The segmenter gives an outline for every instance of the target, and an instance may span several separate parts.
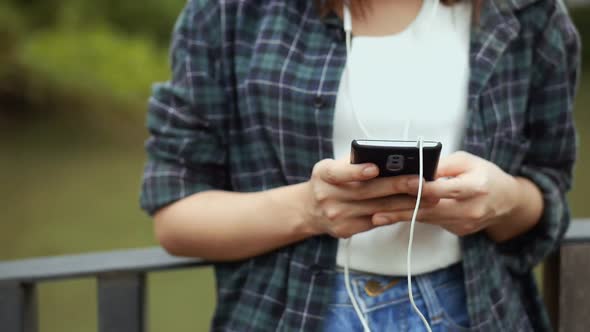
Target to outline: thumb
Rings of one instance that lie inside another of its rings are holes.
[[[472,156],[468,153],[462,151],[458,151],[440,159],[437,169],[436,178],[447,177],[456,177],[468,171],[472,168]]]

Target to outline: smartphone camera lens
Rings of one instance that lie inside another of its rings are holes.
[[[404,168],[404,157],[405,156],[396,154],[397,155],[389,155],[388,157],[386,166],[387,170],[395,172],[400,171]]]

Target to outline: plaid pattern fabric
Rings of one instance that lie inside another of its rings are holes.
[[[149,107],[148,124],[151,135],[146,144],[149,158],[145,169],[141,205],[150,214],[165,205],[201,191],[215,189],[250,192],[306,181],[314,164],[321,159],[332,157],[332,121],[338,86],[345,61],[345,50],[341,20],[334,14],[321,18],[311,1],[191,0],[179,18],[173,36],[171,81],[155,86]],[[495,244],[482,232],[462,238],[463,262],[469,312],[474,331],[550,331],[548,318],[532,278],[531,270],[556,247],[568,225],[569,217],[565,193],[569,188],[577,141],[572,122],[572,106],[579,70],[579,39],[564,7],[555,0],[484,0],[479,25],[472,30],[470,58],[469,119],[462,149],[494,162],[508,173],[528,177],[543,190],[545,209],[540,223],[528,233],[501,245]],[[218,304],[212,326],[213,331],[316,331],[320,329],[325,304],[330,297],[331,279],[326,271],[334,267],[337,240],[323,235],[246,261],[216,265]]]

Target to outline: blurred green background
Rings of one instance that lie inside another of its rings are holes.
[[[144,123],[146,104],[152,82],[168,79],[168,46],[171,27],[185,0],[145,0],[141,2],[106,0],[3,0],[0,5],[0,201],[2,214],[0,228],[0,260],[150,246],[156,245],[152,234],[151,221],[139,210],[137,202],[144,157],[143,144],[146,134]],[[214,280],[210,268],[190,271],[157,273],[149,275],[149,322],[151,331],[207,331],[214,304]],[[89,278],[67,282],[44,283],[40,287],[40,327],[42,332],[97,331],[95,282]],[[583,111],[590,103],[590,75],[584,75],[577,102],[576,118],[581,140],[580,158],[576,171],[576,184],[570,198],[575,217],[590,217],[590,205],[583,202],[590,195],[590,163],[590,113]],[[590,39],[590,9],[574,9],[572,13],[584,39]],[[590,59],[590,50],[585,50],[584,59]]]

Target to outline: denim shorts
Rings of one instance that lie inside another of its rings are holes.
[[[408,287],[406,277],[394,277],[374,275],[355,271],[350,271],[351,286],[357,302],[365,316],[372,332],[385,331],[427,331],[419,317],[414,311],[408,297]],[[458,263],[449,267],[425,274],[419,275],[412,278],[413,297],[417,306],[429,322],[433,332],[452,331],[469,331],[469,319],[467,310],[462,265]],[[325,317],[323,331],[327,332],[354,331],[363,331],[361,323],[352,305],[344,283],[344,273],[339,270],[333,272],[336,274],[332,298]]]

